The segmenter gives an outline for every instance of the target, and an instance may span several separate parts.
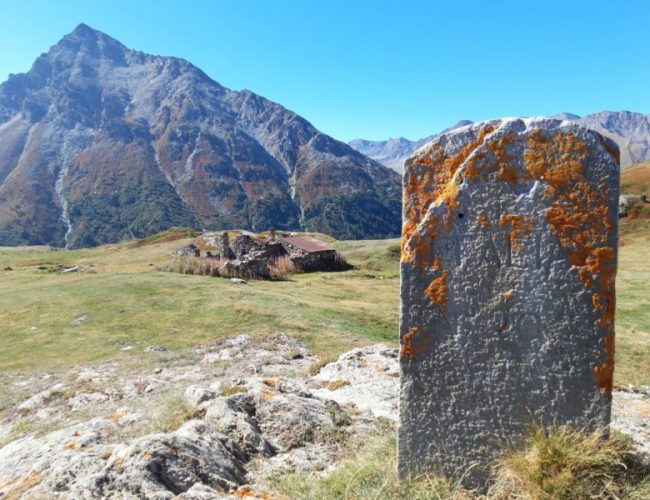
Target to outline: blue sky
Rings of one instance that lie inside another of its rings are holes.
[[[502,116],[554,114],[563,110],[583,114],[604,110],[632,110],[650,114],[650,1],[511,1],[449,0],[445,2],[428,1],[208,0],[118,0],[90,1],[0,0],[0,82],[9,74],[27,71],[36,57],[82,21],[111,35],[130,47],[150,53],[184,57],[200,67],[215,80],[232,89],[248,88],[299,113],[325,132],[343,141],[358,137],[377,139],[400,136],[415,139],[434,133],[462,119],[479,120]]]

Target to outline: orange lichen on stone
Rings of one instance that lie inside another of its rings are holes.
[[[10,499],[23,498],[22,494],[42,482],[45,476],[41,473],[32,471],[27,474],[21,475],[9,481],[0,483],[0,492],[2,492],[4,498]]]
[[[263,383],[268,386],[274,388],[274,389],[278,387],[278,380],[276,379],[267,378],[263,380]]]
[[[483,229],[488,229],[490,226],[490,222],[488,217],[484,215],[480,215],[478,218],[478,220]]]
[[[523,240],[527,240],[530,238],[535,222],[535,216],[526,216],[514,214],[505,214],[500,217],[499,224],[501,226],[510,226],[511,230],[509,235],[512,248],[515,252],[521,250]]]
[[[419,231],[415,232],[408,239],[403,236],[402,243],[402,252],[401,257],[403,262],[412,262],[421,267],[427,267],[430,257],[430,244],[434,241],[435,237],[441,229],[441,222],[439,216],[431,215],[426,222],[426,225]]]
[[[594,367],[597,385],[606,394],[610,396],[613,382],[614,352],[615,276],[616,270],[614,249],[609,245],[609,233],[613,230],[612,221],[613,217],[606,196],[593,187],[585,177],[584,165],[590,149],[572,133],[547,136],[540,128],[530,134],[525,159],[526,167],[532,179],[544,181],[547,185],[545,195],[551,202],[546,214],[546,218],[567,254],[568,263],[575,267],[581,280],[586,287],[594,290],[592,297],[594,308],[601,313],[599,325],[607,329],[608,334],[604,341],[605,361]]]
[[[432,268],[435,272],[440,272],[440,275],[433,279],[428,287],[426,288],[425,293],[433,303],[442,307],[446,306],[448,289],[447,281],[449,274],[449,270],[442,270],[441,256],[437,256],[434,261]]]
[[[493,126],[485,126],[480,131],[475,140],[468,142],[457,154],[447,155],[444,147],[438,142],[434,142],[431,146],[412,161],[408,168],[404,192],[405,222],[402,229],[402,261],[415,262],[420,265],[426,265],[422,258],[428,256],[430,244],[443,227],[450,231],[454,220],[451,213],[459,207],[458,197],[460,181],[458,175],[460,168],[475,150],[483,144],[487,135],[494,131]],[[420,227],[430,207],[434,203],[439,205],[446,204],[447,214],[444,221],[431,216],[426,227]],[[428,238],[424,238],[419,233],[425,233]]]
[[[447,298],[448,286],[446,282],[449,274],[449,270],[444,270],[439,277],[434,278],[430,284],[425,291],[426,295],[429,297],[432,302],[441,306],[442,307],[447,304]]]
[[[515,157],[509,154],[507,150],[508,146],[512,145],[515,141],[516,136],[515,132],[511,130],[509,133],[488,144],[488,147],[495,157],[496,161],[497,179],[503,182],[516,183],[518,178],[516,167]]]
[[[487,143],[487,151],[482,151],[477,153],[469,160],[468,165],[463,174],[466,179],[471,180],[479,178],[484,179],[491,173],[497,172],[497,180],[504,182],[515,183],[518,179],[515,156],[510,154],[507,148],[515,143],[517,137],[515,131],[509,131],[508,133]],[[488,155],[489,151],[492,155]]]
[[[404,193],[405,221],[402,231],[402,261],[412,263],[423,268],[430,265],[432,270],[439,273],[425,289],[425,293],[433,303],[443,307],[447,305],[448,282],[449,270],[442,270],[440,256],[435,257],[433,263],[429,265],[432,257],[432,246],[438,234],[444,229],[451,231],[454,221],[453,212],[460,207],[458,199],[460,182],[460,170],[474,152],[483,145],[488,135],[494,131],[494,126],[485,126],[478,133],[476,138],[469,142],[453,155],[448,155],[443,145],[439,142],[434,142],[429,148],[414,159],[408,167]],[[432,214],[427,217],[427,213],[433,204],[440,206],[444,204],[447,213],[441,216]]]
[[[611,398],[611,395],[613,387],[613,375],[615,362],[614,357],[615,345],[614,347],[615,337],[613,328],[612,326],[610,334],[605,337],[604,342],[605,351],[608,353],[608,359],[594,367],[594,371],[597,385],[604,394]]]
[[[127,413],[126,411],[121,409],[122,410],[118,410],[111,418],[114,423],[119,424],[121,420]]]
[[[246,499],[265,500],[273,500],[273,496],[270,492],[264,491],[257,491],[248,486],[241,486],[231,493],[235,497]],[[277,498],[283,498],[282,496]]]
[[[265,399],[270,400],[278,396],[278,394],[269,390],[265,389],[261,389],[260,392],[261,396]]]
[[[401,357],[411,359],[419,356],[429,351],[431,344],[427,335],[421,333],[417,327],[413,327],[408,332],[403,335],[400,353]]]

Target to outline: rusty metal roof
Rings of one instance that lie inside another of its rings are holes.
[[[284,236],[280,239],[292,246],[310,253],[314,253],[334,250],[334,248],[319,240],[308,236]]]

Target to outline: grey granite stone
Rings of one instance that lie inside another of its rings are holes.
[[[402,475],[434,470],[463,480],[466,485],[482,487],[487,483],[490,463],[500,452],[521,442],[532,423],[569,424],[588,429],[606,427],[610,421],[614,336],[614,282],[616,270],[619,181],[618,148],[613,142],[576,124],[548,119],[507,119],[476,124],[449,132],[414,153],[405,163],[402,266],[401,271],[400,365],[401,371],[399,445],[399,468]]]

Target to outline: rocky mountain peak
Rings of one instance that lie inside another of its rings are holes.
[[[94,64],[100,61],[117,66],[127,66],[127,56],[131,51],[117,40],[82,23],[69,34],[65,36],[44,55],[50,63],[54,71],[62,71],[75,67],[89,72],[86,76],[93,76],[89,71]]]
[[[325,232],[340,238],[375,238],[400,234],[400,178],[378,163],[322,133],[302,117],[248,90],[239,92],[226,89],[184,59],[149,55],[131,50],[113,38],[82,24],[37,59],[29,73],[14,75],[0,86],[0,245],[31,243],[73,247],[96,245],[149,234],[174,226],[190,226],[202,229],[301,230]]]

